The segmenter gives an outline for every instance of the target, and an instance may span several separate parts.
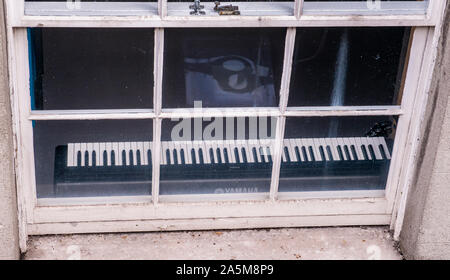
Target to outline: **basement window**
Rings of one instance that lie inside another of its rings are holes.
[[[411,167],[404,162],[414,154],[412,138],[425,102],[427,74],[431,66],[432,44],[441,9],[437,1],[235,1],[219,4],[239,6],[239,14],[218,14],[213,1],[202,1],[198,13],[192,13],[194,1],[7,1],[13,108],[17,141],[17,180],[20,204],[29,234],[176,229],[199,229],[285,226],[389,224],[398,202],[397,195],[407,182]]]

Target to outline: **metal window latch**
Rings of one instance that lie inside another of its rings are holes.
[[[215,3],[214,11],[218,12],[219,15],[240,15],[239,7],[237,6],[233,6],[232,4],[220,6],[220,2],[218,1],[213,2]]]
[[[190,12],[191,15],[205,15],[205,11],[203,11],[204,7],[205,6],[200,4],[200,0],[194,0],[194,4],[189,6],[189,8],[193,10],[193,11]]]

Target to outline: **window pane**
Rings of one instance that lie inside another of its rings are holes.
[[[194,101],[200,101],[203,107],[274,107],[278,104],[284,49],[285,29],[272,28],[256,29],[245,28],[235,29],[206,29],[165,29],[165,43],[163,95],[163,108],[179,108],[194,107]]]
[[[242,193],[260,193],[269,192],[272,168],[272,147],[276,124],[276,118],[260,117],[262,118],[215,118],[208,120],[196,119],[164,120],[162,124],[162,151],[160,195],[186,194],[219,194]]]
[[[77,28],[33,28],[29,30],[30,50],[30,72],[32,104],[32,108],[36,110],[89,109],[114,109],[153,108],[153,65],[154,33],[152,29],[101,29],[91,28],[87,29]]]
[[[385,187],[393,145],[397,117],[375,116],[377,117],[329,117],[287,118],[280,176],[279,192],[292,192],[346,190],[383,190]]]
[[[37,194],[39,198],[58,197],[68,197],[140,195],[151,195],[151,155],[153,124],[153,120],[103,120],[99,121],[34,121],[34,136]]]
[[[410,28],[398,27],[379,27],[375,28],[297,28],[296,39],[288,106],[353,106],[376,105],[399,105],[401,100],[410,36]]]

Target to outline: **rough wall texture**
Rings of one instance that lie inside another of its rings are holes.
[[[8,81],[7,60],[6,36],[4,12],[4,1],[0,0],[0,259],[19,259],[17,214],[14,166],[12,127],[9,91]]]
[[[411,259],[450,259],[450,125],[450,24],[449,1],[447,8],[437,62],[432,83],[430,101],[428,106],[426,119],[429,122],[423,125],[425,138],[422,146],[419,167],[416,176],[415,185],[411,188],[408,199],[403,228],[400,237],[401,248],[406,258]]]

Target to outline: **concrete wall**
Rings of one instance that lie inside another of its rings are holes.
[[[5,29],[4,6],[4,1],[0,0],[0,259],[19,259],[17,212],[14,168],[13,143],[12,132],[12,126],[10,104],[8,80],[7,61],[6,33]]]
[[[406,259],[450,259],[450,38],[450,23],[449,2],[447,6],[446,18],[443,29],[440,48],[432,84],[430,100],[427,110],[426,122],[423,126],[423,134],[425,138],[421,150],[419,167],[415,179],[415,184],[410,191],[408,199],[404,222],[400,238],[400,245]]]

